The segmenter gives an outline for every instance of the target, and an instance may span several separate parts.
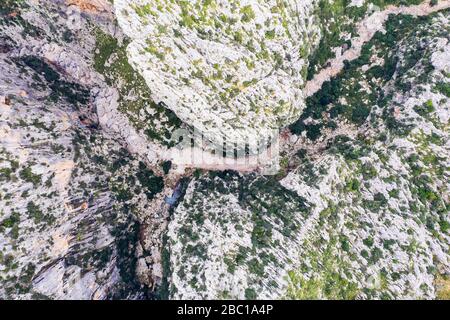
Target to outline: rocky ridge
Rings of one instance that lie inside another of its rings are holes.
[[[336,298],[340,299],[445,298],[449,272],[448,159],[448,78],[449,68],[448,9],[422,17],[399,15],[386,17],[382,30],[361,46],[361,53],[310,94],[297,121],[285,128],[281,137],[280,172],[273,177],[251,173],[181,170],[167,155],[173,145],[169,138],[176,128],[190,128],[182,116],[153,101],[153,91],[126,53],[131,40],[116,22],[112,4],[107,1],[63,1],[5,1],[0,4],[0,148],[0,298],[56,298],[97,299],[120,298]],[[370,14],[371,2],[320,1],[314,14],[321,21],[316,44],[310,50],[307,79],[328,68],[327,63],[349,49],[356,24]],[[448,1],[440,1],[432,11],[448,7]]]

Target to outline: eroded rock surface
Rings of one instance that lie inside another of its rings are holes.
[[[0,298],[24,299],[265,298],[314,299],[444,299],[449,297],[449,104],[449,1],[406,2],[384,1],[378,12],[373,1],[158,1],[111,1],[51,0],[0,1]],[[171,135],[179,129],[201,128],[213,140],[223,136],[238,143],[246,134],[262,137],[266,129],[284,126],[279,138],[278,171],[271,175],[261,174],[259,165],[223,165],[215,160],[197,169],[184,161],[191,155],[183,149],[178,158],[170,156],[174,146]]]
[[[127,36],[133,39],[127,49],[131,64],[145,79],[153,99],[157,102],[162,102],[188,124],[195,127],[215,143],[222,144],[222,139],[232,144],[236,143],[242,148],[247,140],[252,148],[259,140],[272,136],[272,130],[285,126],[297,118],[304,106],[302,90],[306,73],[308,54],[318,38],[317,22],[312,14],[317,1],[198,1],[174,2],[115,0],[114,5],[119,24]]]

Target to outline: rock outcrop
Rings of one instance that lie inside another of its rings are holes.
[[[308,55],[318,39],[317,21],[312,14],[316,5],[316,1],[214,1],[173,2],[121,0],[115,0],[114,5],[119,24],[126,35],[132,40],[127,49],[129,59],[133,67],[144,77],[154,101],[161,102],[176,113],[183,121],[199,130],[212,142],[221,145],[225,142],[244,150],[246,142],[255,151],[260,141],[269,139],[275,130],[287,125],[296,119],[304,107],[303,89]]]

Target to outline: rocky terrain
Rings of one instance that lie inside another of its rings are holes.
[[[123,0],[115,2],[115,11],[120,26],[132,40],[127,49],[130,62],[144,78],[151,91],[153,101],[162,102],[185,122],[197,128],[214,143],[226,142],[241,145],[248,143],[251,150],[257,147],[257,141],[271,134],[271,130],[287,125],[297,118],[304,106],[302,89],[307,68],[306,62],[312,46],[317,42],[319,29],[312,13],[316,1],[219,1],[186,1],[172,2]]]
[[[190,1],[118,0],[3,0],[0,4],[0,299],[264,299],[449,299],[449,292],[450,83],[449,1],[346,0]],[[194,133],[199,132],[213,145],[221,144],[223,139],[254,157],[247,149],[274,134],[272,129],[280,129],[277,154],[269,155],[277,170],[268,172],[258,163],[223,163],[216,152],[207,164],[189,164],[188,159],[204,153]],[[181,131],[190,133],[196,150],[191,154],[178,150],[172,137]]]

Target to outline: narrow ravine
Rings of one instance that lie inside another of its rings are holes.
[[[305,97],[311,96],[319,90],[325,82],[338,75],[344,67],[344,61],[349,61],[357,59],[360,56],[363,45],[372,39],[376,32],[383,29],[384,25],[390,14],[409,14],[415,16],[424,16],[450,7],[450,0],[444,0],[433,6],[430,5],[430,1],[426,1],[421,4],[412,6],[404,7],[388,6],[385,10],[376,12],[368,16],[357,24],[357,33],[359,36],[353,39],[351,48],[335,58],[328,61],[329,67],[323,69],[315,75],[313,79],[307,82],[304,91]],[[198,148],[190,150],[168,150],[165,158],[169,159],[178,166],[178,170],[182,171],[186,168],[199,168],[207,170],[232,170],[240,172],[264,172],[276,159],[273,157],[278,155],[269,151],[258,157],[237,160],[229,159],[225,160],[223,157],[205,152]],[[281,136],[279,141],[281,149],[285,149],[282,144],[292,144],[292,137],[289,133]],[[300,147],[297,143],[293,149],[297,149]],[[344,128],[345,132],[350,128]]]

